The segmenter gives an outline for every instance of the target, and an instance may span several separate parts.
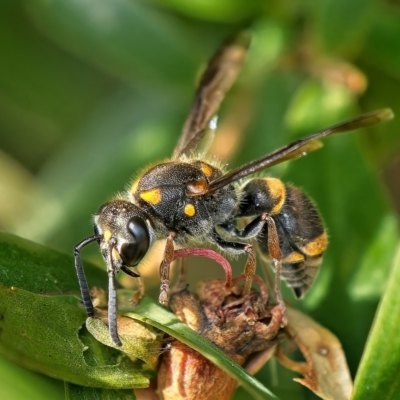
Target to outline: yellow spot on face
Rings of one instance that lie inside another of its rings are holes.
[[[194,216],[196,212],[196,210],[193,204],[187,204],[184,209],[185,216],[186,215],[190,217]]]
[[[288,256],[283,259],[283,262],[288,263],[295,263],[299,262],[304,261],[304,257],[301,253],[295,252],[293,252],[288,255]]]
[[[286,191],[285,186],[281,180],[274,178],[266,178],[266,184],[269,190],[271,196],[276,202],[275,206],[272,208],[271,213],[274,214],[279,213],[284,204],[286,196]]]
[[[326,232],[325,232],[304,246],[302,250],[308,255],[311,256],[317,256],[322,254],[326,249],[328,244],[328,240]]]
[[[150,189],[152,190],[145,191],[141,193],[140,194],[141,199],[142,199],[148,203],[155,205],[161,202],[162,198],[161,191],[160,189]]]
[[[113,248],[112,251],[112,256],[114,260],[118,260],[120,257],[118,252],[116,248]]]
[[[105,241],[108,241],[111,237],[112,236],[111,231],[107,230],[105,230],[103,236]]]
[[[202,163],[201,164],[201,169],[205,176],[210,177],[212,175],[213,171],[213,169],[208,164]]]

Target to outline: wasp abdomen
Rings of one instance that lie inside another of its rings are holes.
[[[328,243],[327,236],[322,220],[312,201],[299,189],[274,178],[257,178],[249,181],[242,189],[242,200],[238,217],[260,215],[266,213],[272,217],[275,223],[279,241],[282,265],[281,276],[294,291],[297,297],[302,297],[311,286],[316,276]],[[266,224],[257,238],[262,253],[267,259],[271,259],[268,247],[268,227]]]

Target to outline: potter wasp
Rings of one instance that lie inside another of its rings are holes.
[[[327,246],[327,236],[320,216],[314,205],[302,191],[273,178],[252,178],[240,186],[238,181],[266,168],[303,155],[321,147],[320,139],[333,135],[372,125],[392,118],[391,109],[377,110],[313,134],[228,172],[203,155],[196,155],[195,150],[202,138],[216,130],[216,113],[226,93],[233,83],[243,63],[251,39],[247,32],[242,32],[224,43],[211,59],[200,80],[189,115],[184,125],[182,133],[171,159],[152,166],[146,170],[131,184],[130,189],[115,199],[102,205],[94,216],[94,234],[77,244],[74,249],[75,263],[84,305],[89,316],[94,316],[94,310],[79,251],[90,242],[97,241],[106,264],[109,281],[108,315],[110,337],[117,346],[121,344],[116,327],[116,291],[115,274],[120,271],[135,277],[140,276],[129,268],[139,264],[155,241],[166,239],[164,254],[160,267],[160,303],[166,304],[168,300],[170,265],[174,259],[175,248],[192,248],[194,243],[211,244],[228,253],[249,255],[244,271],[245,279],[244,295],[249,293],[255,269],[254,249],[247,239],[256,239],[263,254],[272,261],[275,272],[275,291],[278,301],[282,302],[279,289],[280,277],[294,290],[297,297],[301,297],[313,283]],[[253,219],[240,229],[237,224],[238,218]]]

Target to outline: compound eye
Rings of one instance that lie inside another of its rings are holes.
[[[127,227],[128,231],[131,235],[131,239],[129,243],[123,244],[121,248],[121,257],[125,264],[133,266],[138,264],[146,254],[149,248],[150,244],[150,239],[148,230],[147,226],[145,222],[142,218],[138,217],[132,217],[129,221]]]

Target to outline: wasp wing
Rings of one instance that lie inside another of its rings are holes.
[[[384,121],[392,119],[394,115],[391,109],[376,110],[362,115],[354,119],[347,121],[326,129],[294,142],[254,161],[248,163],[229,172],[216,180],[211,182],[206,192],[201,194],[213,192],[233,182],[259,171],[281,163],[288,160],[300,157],[312,151],[319,149],[322,145],[319,139],[332,135],[351,131],[357,129],[370,126]]]
[[[193,151],[207,130],[212,119],[218,110],[223,99],[235,80],[240,70],[245,58],[250,42],[250,35],[248,31],[242,31],[231,38],[222,45],[213,56],[201,78],[190,112],[184,126],[172,158],[176,159],[183,155],[188,154]]]

